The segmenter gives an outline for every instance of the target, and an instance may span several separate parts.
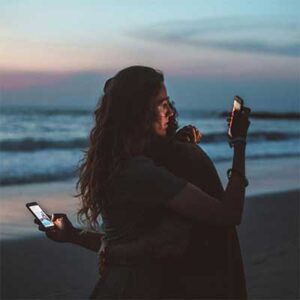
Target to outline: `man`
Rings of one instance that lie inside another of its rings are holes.
[[[164,278],[165,279],[163,297],[195,298],[234,299],[243,299],[247,298],[242,259],[236,229],[232,226],[212,226],[203,223],[195,222],[192,225],[189,245],[182,259],[177,262],[171,259],[168,264]],[[194,143],[187,143],[173,142],[168,147],[168,155],[163,158],[162,163],[167,169],[177,176],[184,178],[207,193],[219,199],[224,191],[220,180],[216,170],[211,160],[201,148]],[[179,288],[175,290],[176,283]]]

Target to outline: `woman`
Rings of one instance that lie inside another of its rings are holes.
[[[235,226],[224,226],[209,224],[204,222],[185,220],[190,226],[187,231],[179,222],[179,215],[170,218],[170,211],[166,211],[162,218],[164,222],[159,225],[153,223],[153,231],[137,241],[110,246],[109,250],[110,256],[125,257],[129,259],[133,257],[138,257],[148,249],[147,256],[164,258],[162,262],[163,267],[162,284],[160,298],[199,299],[247,299],[244,270],[238,238]],[[197,144],[201,135],[193,126],[187,126],[177,132],[174,138],[163,144],[152,157],[157,162],[165,167],[176,176],[183,178],[217,199],[221,199],[224,192],[220,179],[213,163],[204,151]],[[177,128],[176,117],[172,116],[168,129],[168,135],[173,137]],[[188,235],[189,239],[183,254],[182,249],[183,242]],[[172,105],[172,110],[176,113],[175,109]]]
[[[245,187],[244,165],[245,145],[244,141],[249,123],[247,114],[234,115],[233,136],[239,139],[233,139],[234,153],[232,172],[226,189],[221,200],[211,196],[184,179],[175,176],[170,172],[154,163],[155,152],[166,142],[168,123],[173,114],[164,84],[162,74],[151,68],[136,66],[121,70],[110,83],[107,92],[103,97],[101,106],[96,110],[96,124],[90,135],[91,143],[81,170],[79,183],[82,206],[79,213],[93,229],[98,227],[97,218],[101,215],[104,222],[105,238],[109,243],[112,250],[117,245],[141,241],[146,238],[153,248],[142,253],[141,258],[124,261],[115,255],[108,258],[109,262],[93,294],[93,298],[159,298],[161,287],[161,272],[160,249],[154,249],[159,244],[151,243],[153,234],[153,224],[158,224],[156,235],[165,224],[162,212],[171,211],[170,221],[179,223],[178,227],[188,234],[189,229],[185,220],[174,220],[172,212],[190,220],[215,225],[234,225],[240,223],[242,213]],[[57,233],[49,233],[49,236],[57,240],[67,240],[83,245],[89,240],[90,249],[96,250],[101,244],[96,239],[94,233],[78,234],[64,219],[59,217],[55,221],[58,227]],[[185,236],[181,249],[176,255],[183,253],[187,244],[188,236]],[[68,233],[61,237],[59,231],[61,225],[67,229]],[[156,258],[152,253],[158,253]],[[148,256],[150,261],[144,261]]]

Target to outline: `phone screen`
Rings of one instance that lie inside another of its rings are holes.
[[[236,100],[234,100],[233,109],[233,111],[237,111],[241,110],[241,103],[240,103]]]
[[[236,111],[240,111],[242,109],[243,101],[240,97],[236,96],[235,96],[233,104],[232,112],[231,116],[233,116],[234,112]],[[231,138],[232,136],[231,130],[232,124],[232,118],[231,119],[228,130],[228,134]]]
[[[29,206],[29,208],[33,213],[39,220],[43,225],[43,226],[47,228],[55,226],[55,225],[50,219],[47,215],[41,208],[39,205],[31,205],[33,206]]]

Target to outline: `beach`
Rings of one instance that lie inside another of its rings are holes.
[[[247,198],[245,212],[242,223],[239,227],[239,234],[245,267],[249,299],[299,299],[299,204],[300,190],[281,193],[264,195]],[[56,243],[46,239],[41,232],[41,237],[11,240],[2,240],[1,245],[1,299],[82,299],[87,298],[97,280],[97,261],[96,254],[91,251],[68,244]]]
[[[64,1],[0,0],[1,37],[0,84],[0,299],[88,299],[99,280],[98,253],[78,245],[51,241],[34,221],[34,216],[27,208],[31,206],[44,225],[52,226],[46,215],[65,214],[78,232],[91,229],[77,218],[80,209],[99,222],[99,229],[108,241],[124,242],[134,240],[142,258],[153,253],[161,259],[166,253],[172,258],[159,266],[163,272],[172,265],[175,271],[165,272],[169,278],[162,290],[172,288],[174,293],[189,289],[185,294],[195,295],[205,285],[219,296],[227,283],[230,294],[240,284],[230,279],[239,277],[241,262],[236,235],[226,231],[231,222],[243,219],[237,228],[245,272],[249,300],[269,300],[300,299],[299,205],[300,199],[300,90],[299,56],[300,1],[290,0],[251,1],[199,0],[166,0]],[[132,296],[132,290],[153,290],[151,276],[143,266],[141,273],[130,270],[124,284],[122,267],[107,280],[108,289]],[[241,184],[247,185],[245,199],[233,179],[228,185],[230,174],[240,173]],[[108,260],[116,264],[122,259],[111,250]],[[182,282],[173,279],[192,265]],[[196,267],[204,277],[192,278]],[[196,183],[203,191],[195,190],[187,181]],[[174,229],[163,217],[174,218]],[[179,261],[172,261],[173,256],[185,252]],[[220,182],[230,192],[223,196]],[[171,145],[175,141],[197,145]],[[240,203],[233,202],[245,200],[242,216]],[[147,282],[143,278],[142,272],[151,277]],[[90,239],[75,239],[77,244]],[[169,175],[164,166],[175,172]]]
[[[238,229],[246,273],[247,286],[250,299],[299,299],[299,210],[300,190],[295,191],[263,195],[249,198],[246,204],[244,216],[241,224]]]
[[[65,243],[56,243],[47,239],[42,232],[37,231],[30,214],[24,206],[26,202],[38,201],[47,212],[66,212],[73,222],[76,222],[75,212],[79,202],[75,197],[74,181],[62,182],[1,187],[1,299],[84,299],[88,297],[98,278],[97,263],[97,255],[92,251]],[[245,268],[249,299],[299,299],[299,202],[300,198],[299,183],[299,161],[295,159],[285,159],[281,164],[278,159],[274,165],[270,159],[268,167],[264,169],[261,161],[249,161],[247,167],[250,184],[246,199],[242,223],[238,228]],[[228,163],[216,166],[224,183]]]

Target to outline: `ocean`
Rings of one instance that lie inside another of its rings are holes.
[[[80,110],[44,108],[2,108],[0,120],[0,176],[1,196],[0,225],[0,240],[41,235],[32,221],[32,216],[25,207],[26,202],[37,201],[47,213],[66,213],[75,226],[82,226],[77,222],[76,213],[79,206],[79,199],[73,197],[76,193],[77,169],[87,147],[89,133],[94,123],[93,110]],[[250,183],[247,189],[247,196],[293,189],[298,188],[300,183],[300,119],[298,114],[283,114],[273,113],[267,114],[253,113],[249,133],[247,151],[246,172]],[[226,133],[227,129],[226,112],[208,112],[193,110],[179,110],[179,127],[190,124],[196,125],[203,134],[203,138],[200,145],[214,161],[223,185],[227,185],[226,171],[230,166],[232,158],[232,149],[228,146]]]
[[[0,185],[2,186],[70,180],[76,178],[78,165],[88,145],[88,136],[94,122],[92,110],[40,108],[2,108],[0,122]],[[269,158],[278,159],[295,157],[300,159],[300,119],[298,113],[268,113],[253,113],[248,137],[247,160],[257,160]],[[226,130],[227,132],[226,112],[206,112],[194,110],[179,110],[179,126],[191,124],[195,126],[202,132],[203,136],[200,146],[205,150],[215,163],[228,161],[232,160],[232,151],[227,143]]]
[[[88,135],[94,123],[92,110],[84,110],[33,108],[4,108],[1,113],[0,124],[0,186],[67,180],[76,177],[78,165],[88,145]],[[247,159],[253,159],[295,157],[300,157],[300,119],[294,114],[262,114],[256,113],[251,121],[248,138]],[[226,112],[208,112],[179,110],[179,126],[191,124],[197,127],[204,134],[200,145],[209,155],[215,163],[232,160],[232,152],[227,143],[226,130]]]

